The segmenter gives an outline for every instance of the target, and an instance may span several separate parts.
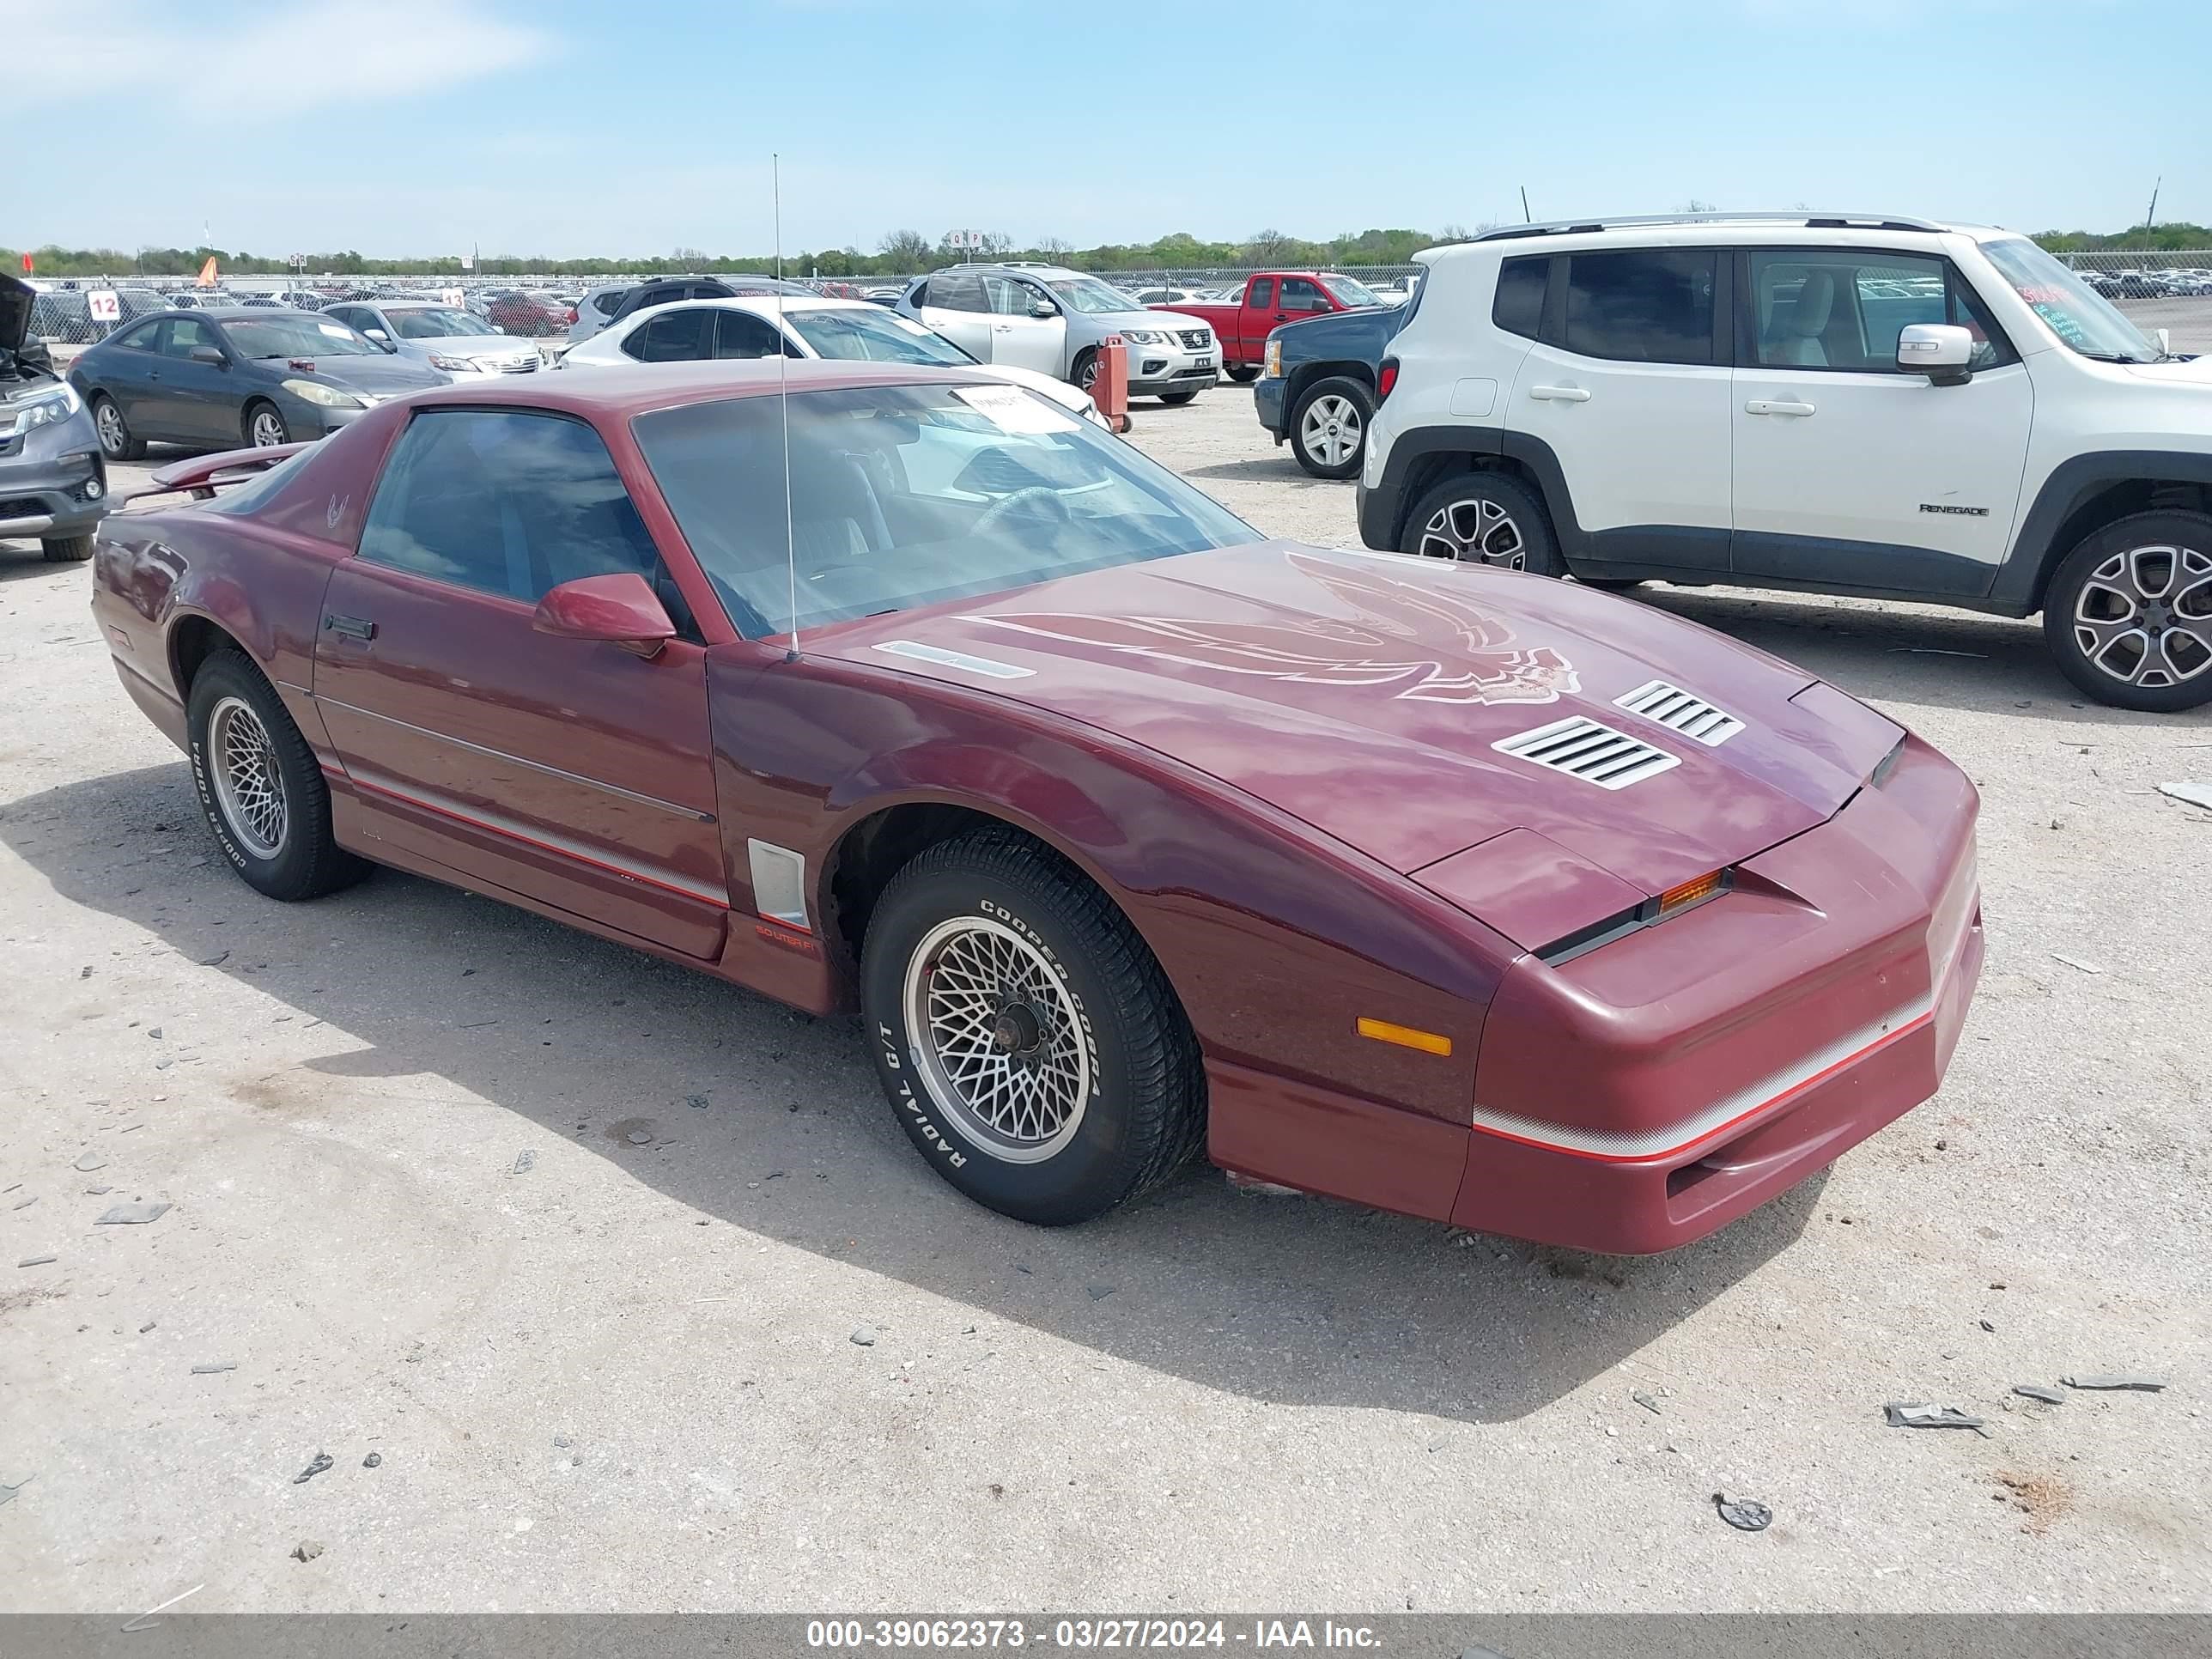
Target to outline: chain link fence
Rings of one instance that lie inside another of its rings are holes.
[[[78,277],[40,282],[30,328],[52,345],[82,346],[94,343],[139,317],[168,307],[279,306],[313,309],[328,303],[377,297],[436,298],[470,310],[505,332],[550,343],[567,337],[576,308],[591,292],[649,279],[641,273],[591,278],[471,275],[365,277],[238,276],[206,289],[188,278]],[[2122,303],[2212,298],[2212,250],[2080,252],[2058,255],[2105,295]],[[1255,267],[1215,267],[1098,271],[1101,279],[1144,301],[1236,299]],[[833,297],[874,298],[895,295],[912,277],[797,277],[793,280]],[[1410,264],[1334,267],[1388,300],[1402,298],[1422,267]],[[2212,330],[2212,306],[2206,307],[2203,325]]]

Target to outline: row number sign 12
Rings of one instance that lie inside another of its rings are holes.
[[[119,298],[113,290],[91,290],[86,295],[89,315],[94,320],[109,323],[119,322],[121,316]]]

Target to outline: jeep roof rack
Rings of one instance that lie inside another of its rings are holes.
[[[1620,228],[1747,222],[1799,225],[1809,228],[1851,228],[1938,233],[1949,227],[1921,218],[1896,215],[1798,211],[1790,212],[1732,212],[1687,213],[1565,221],[1498,228],[1474,238],[1479,242],[1571,234],[1589,234]]]

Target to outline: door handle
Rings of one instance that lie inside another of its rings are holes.
[[[324,629],[345,637],[362,641],[373,641],[377,635],[377,624],[371,620],[326,613],[323,620]]]
[[[1585,402],[1589,400],[1591,394],[1588,389],[1569,386],[1534,386],[1530,388],[1530,397],[1539,399],[1571,402]]]
[[[1815,413],[1815,405],[1804,402],[1754,399],[1746,402],[1746,410],[1749,413],[1796,417],[1809,416]]]
[[[1010,332],[1013,331],[1011,324],[1000,324],[994,325],[994,332]]]

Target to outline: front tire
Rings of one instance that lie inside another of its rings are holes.
[[[1230,380],[1237,384],[1248,384],[1256,380],[1260,373],[1258,365],[1231,365],[1224,371]]]
[[[291,442],[289,427],[281,410],[267,400],[258,400],[246,406],[242,422],[242,434],[248,447],[272,447]]]
[[[94,550],[94,537],[89,533],[74,536],[44,539],[41,544],[43,556],[49,562],[79,562],[90,559]]]
[[[1566,574],[1547,514],[1534,490],[1514,477],[1497,471],[1478,471],[1445,479],[1423,496],[1408,517],[1400,548],[1402,552],[1519,570],[1555,578]]]
[[[1085,393],[1094,395],[1099,367],[1098,353],[1095,348],[1089,348],[1081,352],[1073,363],[1069,379],[1072,384]]]
[[[901,1125],[933,1169],[969,1198],[1005,1215],[1038,1224],[1065,1225],[1092,1218],[1164,1180],[1194,1154],[1203,1135],[1205,1087],[1196,1042],[1170,986],[1141,938],[1105,896],[1050,850],[1009,829],[986,829],[936,845],[911,861],[886,888],[871,920],[862,954],[863,1003],[881,1080]]]
[[[2089,535],[2066,557],[2054,574],[2044,599],[2046,641],[2066,677],[2092,698],[2113,706],[2147,712],[2176,712],[2212,702],[2212,515],[2191,511],[2156,510],[2125,517]]]
[[[1353,477],[1360,468],[1367,429],[1374,411],[1373,394],[1360,381],[1346,377],[1331,377],[1316,382],[1302,394],[1293,408],[1289,425],[1291,447],[1299,466],[1313,477],[1339,481]]]
[[[91,404],[95,429],[103,453],[110,461],[138,461],[145,456],[145,445],[131,433],[118,404],[104,392],[94,396]]]
[[[218,845],[244,881],[267,896],[288,902],[320,896],[360,879],[369,866],[337,845],[331,826],[328,790],[318,762],[270,683],[242,653],[228,648],[209,655],[193,678],[187,701],[188,755],[198,800]]]
[[[1193,402],[1199,393],[1194,390],[1158,394],[1158,401],[1164,405],[1171,407],[1184,406]]]

